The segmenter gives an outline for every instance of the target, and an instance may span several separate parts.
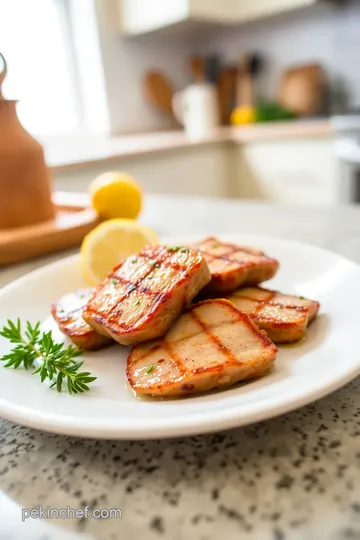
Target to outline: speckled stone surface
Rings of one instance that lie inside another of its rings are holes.
[[[173,440],[137,442],[90,441],[42,433],[4,421],[0,424],[0,540],[117,539],[153,539],[236,540],[243,538],[266,540],[355,540],[360,539],[360,378],[339,391],[316,403],[276,419],[223,433]],[[342,208],[326,211],[290,209],[232,202],[159,197],[150,199],[143,220],[162,234],[225,232],[257,233],[300,240],[333,249],[360,263],[360,208]],[[97,519],[21,520],[22,508],[34,508],[40,506],[58,508],[121,508],[122,519]],[[0,286],[42,262],[38,261],[0,272]],[[184,215],[190,216],[184,224]]]

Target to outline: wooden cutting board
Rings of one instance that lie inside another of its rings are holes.
[[[325,80],[325,74],[321,65],[314,63],[295,67],[285,71],[280,82],[279,93],[279,101],[282,106],[292,111],[300,116],[312,116],[321,113],[324,104]]]
[[[96,212],[90,207],[83,205],[71,203],[72,193],[58,192],[53,195],[53,200],[56,211],[56,215],[54,220],[20,228],[0,230],[0,266],[27,260],[39,256],[54,252],[79,246],[87,233],[100,223],[100,219]]]

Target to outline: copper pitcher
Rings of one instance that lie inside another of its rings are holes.
[[[5,59],[0,53],[4,66],[3,70],[0,74],[0,230],[30,225],[54,219],[55,215],[54,207],[51,198],[51,183],[50,172],[45,163],[43,148],[24,128],[19,121],[16,111],[16,101],[4,99],[1,90],[1,85],[5,78],[7,70]]]

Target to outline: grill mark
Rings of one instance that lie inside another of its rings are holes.
[[[171,264],[166,264],[167,258],[167,257],[166,257],[159,261],[156,261],[163,265],[163,266],[167,268],[171,268],[178,271],[182,271],[185,265],[184,266],[175,261]],[[148,256],[144,254],[145,255],[141,255],[141,259],[142,258],[149,262],[154,261],[154,258],[158,258],[153,255],[152,256]],[[166,253],[170,256],[168,258],[170,258],[173,254],[173,252],[168,252]]]
[[[186,375],[187,372],[182,363],[180,359],[173,349],[172,343],[171,345],[166,339],[165,335],[162,339],[162,345],[166,352],[169,358],[176,366],[181,375]]]
[[[92,297],[92,294],[88,294],[86,301],[84,302],[79,306],[71,310],[67,310],[62,307],[63,305],[60,300],[59,302],[53,304],[55,314],[59,320],[68,320],[77,316],[77,313],[82,313],[84,310],[88,302]],[[59,308],[64,310],[63,313],[59,312]],[[81,298],[76,295],[74,295],[78,298]]]
[[[225,299],[221,299],[217,301],[223,304],[226,303],[227,307],[236,315],[237,319],[247,325],[251,330],[255,330],[258,337],[260,341],[262,341],[265,346],[273,346],[277,350],[275,345],[270,338],[268,338],[267,334],[258,328],[249,315],[240,311],[236,306],[229,301]],[[213,301],[211,300],[205,300],[202,304]]]
[[[157,291],[143,285],[144,280],[146,280],[151,272],[150,272],[141,278],[135,283],[129,280],[122,276],[118,278],[118,283],[124,285],[127,289],[123,296],[121,296],[117,302],[119,303],[131,295],[131,293],[135,291],[145,296],[161,296],[167,293],[161,291]]]
[[[221,255],[216,256],[211,254],[204,250],[198,249],[201,254],[211,258],[209,262],[208,260],[209,266],[210,265],[218,260],[221,260],[227,263],[232,265],[236,268],[249,268],[257,265],[258,263],[255,261],[239,261],[234,259],[230,259],[227,254]],[[220,275],[224,270],[219,271],[221,272],[214,272],[215,275]],[[243,250],[237,249],[236,252],[240,252]]]
[[[114,273],[110,275],[108,279],[111,279],[111,275],[116,276],[117,282],[130,287],[123,295],[119,297],[110,310],[105,316],[99,313],[96,309],[90,308],[92,312],[96,314],[96,317],[101,317],[101,324],[105,324],[106,319],[110,319],[114,312],[118,307],[120,303],[130,296],[133,291],[139,289],[141,283],[148,277],[152,270],[152,268],[150,268],[147,274],[140,278],[135,282],[128,280],[123,276],[119,277]],[[146,288],[142,288],[143,293],[149,297],[150,290]],[[93,299],[97,297],[98,293],[101,294],[101,290],[99,287],[94,294]]]
[[[222,354],[227,354],[227,357],[234,358],[233,363],[239,364],[239,362],[229,350],[219,339],[208,331],[209,328],[194,312],[197,307],[201,305],[218,303],[225,307],[235,315],[238,320],[248,327],[252,334],[258,338],[266,348],[268,352],[277,353],[277,348],[271,340],[267,337],[266,332],[260,330],[250,318],[247,314],[241,313],[230,301],[223,299],[209,299],[201,302],[195,306],[189,306],[184,312],[191,315],[200,328],[200,334],[202,330],[208,335],[210,334],[210,339],[215,341],[216,345],[219,343]],[[187,339],[185,338],[170,342],[163,338],[160,342],[150,348],[143,354],[134,358],[131,351],[128,362],[126,371],[128,380],[134,389],[139,386],[143,385],[135,382],[132,373],[132,365],[137,363],[153,351],[162,347],[166,350],[170,360],[174,362],[182,375],[217,372],[221,372],[224,367],[220,364],[211,367],[207,366],[202,366],[191,371],[184,368],[182,363],[173,351],[173,347],[178,343]],[[147,388],[159,388],[168,383],[167,381],[159,385],[147,385]],[[168,382],[172,388],[181,380],[181,376],[174,381]],[[184,388],[182,385],[182,390],[190,390],[190,388]],[[264,368],[264,373],[268,370]]]
[[[206,239],[198,244],[194,244],[197,246],[205,246],[205,247],[210,243],[215,243],[222,247],[228,248],[230,250],[224,255],[230,255],[235,252],[241,250],[253,254],[255,253],[249,249],[251,248],[244,247],[242,246],[238,246],[235,244],[228,243],[221,241],[220,241],[215,237],[211,237]],[[261,254],[260,250],[258,250]]]
[[[83,307],[76,309],[73,310],[68,312],[66,311],[63,313],[59,313],[58,308],[56,308],[55,314],[56,318],[60,321],[65,322],[75,319],[80,318],[82,313],[86,307],[86,303]]]
[[[148,318],[158,310],[159,304],[164,303],[172,295],[171,291],[154,291],[150,289],[146,288],[142,288],[141,285],[135,289],[139,292],[143,291],[144,296],[151,296],[153,300],[152,305],[148,308],[147,312],[142,312],[139,314],[138,321],[144,318],[144,317]],[[105,318],[107,322],[108,327],[115,332],[117,331],[116,327],[111,323],[112,318],[116,318],[120,316],[120,314],[116,313],[116,309],[119,308],[121,309],[121,302],[130,296],[130,295],[124,295],[111,310]],[[122,328],[124,332],[128,332],[135,328],[137,324],[128,324],[122,323],[120,326],[119,322],[118,325]],[[180,309],[180,313],[183,311],[187,304],[185,295]],[[178,287],[185,280],[186,276],[185,274],[178,283]]]
[[[248,296],[242,295],[235,296],[238,298],[244,298],[252,301],[258,305],[253,311],[248,314],[253,321],[258,325],[269,325],[270,328],[284,328],[282,329],[292,328],[299,324],[303,324],[305,321],[305,328],[309,323],[310,311],[310,307],[302,306],[297,306],[282,304],[281,303],[272,301],[277,292],[264,289],[261,289],[272,294],[268,299],[260,301]],[[305,316],[306,316],[304,321],[286,321],[282,319],[276,319],[275,316],[261,314],[261,309],[268,305],[279,307],[286,311],[294,311]],[[238,309],[241,310],[240,306]]]
[[[280,307],[282,309],[289,310],[293,310],[301,312],[305,311],[309,311],[310,307],[306,307],[305,305],[297,305],[297,306],[289,304],[284,304],[272,300],[276,297],[276,292],[268,291],[272,293],[271,297],[267,299],[263,300],[259,300],[251,297],[252,296],[240,295],[234,295],[236,298],[249,300],[257,304],[258,304],[253,312],[250,313],[256,313],[263,307],[269,305],[276,307]]]
[[[152,354],[158,350],[162,347],[162,343],[158,343],[152,346],[143,353],[136,357],[135,361],[137,362]],[[137,346],[136,344],[135,347]]]
[[[156,343],[156,344],[148,348],[145,352],[140,355],[136,357],[136,361],[139,361],[143,359],[147,356],[152,354],[158,350],[162,345],[162,343]],[[185,314],[187,313],[188,314],[193,315],[193,310],[194,310],[196,306],[192,305],[187,307],[182,312],[180,316],[180,317]],[[188,339],[188,337],[182,337],[184,338],[176,339],[172,340],[171,343],[170,347],[172,347],[177,345]],[[200,328],[199,333],[203,330],[203,327],[199,324]],[[168,346],[170,343],[168,340],[167,342]],[[162,340],[166,339],[163,336]],[[209,300],[212,301],[214,300]],[[211,327],[206,327],[209,328]]]
[[[263,257],[264,255],[263,251],[257,250],[252,250],[252,249],[245,246],[238,246],[234,244],[225,243],[223,242],[219,242],[220,245],[226,247],[230,249],[225,255],[231,255],[237,252],[243,252],[254,256]]]
[[[85,339],[89,337],[99,337],[99,334],[85,322],[85,320],[81,319],[81,315],[75,318],[73,317],[65,319],[58,317],[55,303],[51,308],[51,313],[61,332],[71,338],[74,337],[84,338]]]
[[[267,293],[271,295],[264,299],[258,299],[246,294],[242,294],[243,288],[239,289],[238,290],[233,292],[232,295],[238,298],[246,298],[246,299],[258,302],[266,302],[272,300],[275,296],[277,292],[277,291],[270,290],[264,289],[260,287],[255,287],[251,288],[252,290],[254,289],[258,291],[262,291]],[[248,287],[245,287],[245,289],[248,288]]]
[[[117,276],[115,271],[109,276],[110,280],[112,275],[119,283],[129,286],[129,290],[118,299],[106,316],[106,319],[111,318],[118,305],[131,295],[132,292],[137,291],[147,296],[157,297],[158,302],[169,293],[167,293],[160,291],[154,291],[147,287],[141,287],[141,284],[148,278],[151,273],[156,271],[157,269],[150,266],[148,272],[141,278],[134,282],[125,278],[125,276]],[[166,261],[172,257],[173,253],[171,252],[160,250],[159,254],[154,254],[147,256],[147,253],[139,255],[139,259],[144,259],[146,264],[148,264],[156,258],[159,264],[159,268],[163,267],[172,269],[185,274],[184,278],[186,277],[188,270],[186,265],[181,265],[175,261],[175,262],[166,265]],[[201,261],[199,261],[192,269],[194,271]],[[124,265],[122,264],[119,268],[120,268]],[[158,258],[162,255],[162,258]]]
[[[272,292],[269,298],[263,301],[259,300],[252,299],[255,303],[256,304],[254,310],[251,312],[252,316],[256,316],[262,309],[263,307],[267,305],[272,298],[274,298],[275,294],[276,293]],[[252,298],[244,297],[247,299],[252,300],[250,299]]]
[[[238,251],[239,251],[263,258],[264,258],[270,261],[276,261],[276,259],[267,256],[264,251],[258,249],[254,249],[250,247],[246,246],[237,246],[239,245],[223,242],[221,242],[216,239],[214,239],[214,241],[218,241],[220,245],[230,248],[232,251],[227,254],[231,254]]]
[[[260,250],[255,250],[245,246],[239,246],[234,244],[228,243],[223,242],[214,237],[214,238],[205,239],[202,243],[195,245],[197,250],[204,254],[208,255],[214,259],[221,259],[230,262],[241,264],[243,262],[232,259],[231,256],[237,253],[245,253],[249,255],[270,261],[275,260],[266,256],[264,252]],[[215,242],[219,244],[219,246],[224,247],[230,249],[224,254],[220,255],[215,255],[209,252],[207,246],[211,242]],[[255,261],[245,261],[248,263],[251,263]],[[201,247],[198,246],[205,246]]]
[[[221,353],[227,360],[232,362],[238,364],[238,361],[229,348],[223,344],[219,338],[212,334],[210,329],[200,318],[195,312],[195,308],[189,312],[190,315],[207,336],[215,345]]]
[[[215,237],[209,237],[205,239],[204,238],[204,242],[198,243],[202,245],[212,243],[217,243],[220,245],[218,246],[223,246],[229,248],[232,252],[236,251],[241,250],[250,254],[260,254],[264,255],[263,251],[248,247],[249,246],[239,246],[236,244],[221,241]]]

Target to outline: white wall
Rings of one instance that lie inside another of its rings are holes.
[[[243,51],[256,51],[264,54],[267,62],[265,71],[260,81],[261,90],[266,98],[274,98],[280,73],[290,65],[314,60],[321,62],[329,73],[331,81],[341,76],[348,88],[352,105],[360,104],[360,73],[359,62],[360,40],[360,0],[348,0],[342,8],[322,6],[309,8],[236,27],[205,27],[200,33],[197,29],[187,32],[181,29],[130,38],[121,37],[120,32],[119,0],[95,0],[98,13],[100,40],[105,71],[105,82],[108,95],[111,131],[115,134],[161,129],[173,127],[169,118],[158,113],[146,102],[142,92],[141,83],[144,72],[149,69],[161,69],[170,79],[176,88],[182,88],[190,82],[187,66],[188,56],[195,52],[217,52],[227,61],[235,61]]]
[[[349,91],[351,104],[360,106],[360,65],[359,61],[360,41],[360,0],[351,0],[343,3],[342,8],[338,7],[321,5],[270,18],[259,22],[250,23],[234,28],[225,28],[210,33],[202,42],[201,51],[206,52],[219,52],[226,61],[236,61],[242,52],[249,51],[255,51],[264,54],[267,64],[266,71],[259,82],[265,97],[271,98],[275,97],[277,85],[281,72],[292,64],[302,63],[315,60],[321,62],[329,74],[331,82],[339,76],[344,80]]]
[[[114,134],[160,129],[171,127],[171,120],[156,112],[144,99],[141,86],[142,78],[145,71],[151,69],[160,69],[168,76],[176,88],[181,88],[190,82],[186,69],[186,63],[189,56],[196,48],[192,40],[185,38],[180,34],[176,36],[156,34],[131,38],[125,38],[120,36],[120,23],[119,2],[115,0],[96,0],[99,22],[100,39],[105,72],[106,85],[108,94],[111,129]]]

